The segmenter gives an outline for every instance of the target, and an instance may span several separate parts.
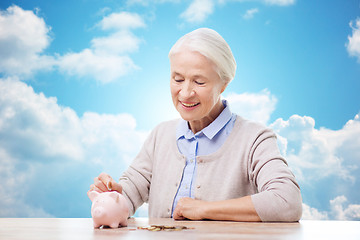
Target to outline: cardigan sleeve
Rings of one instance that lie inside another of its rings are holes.
[[[123,196],[127,199],[129,208],[129,215],[132,216],[135,212],[144,202],[148,202],[149,196],[149,192],[152,176],[152,167],[153,153],[154,149],[155,129],[149,136],[144,143],[140,151],[136,157],[128,168],[123,174],[120,178],[119,182],[123,189]]]
[[[294,176],[290,170],[285,159],[280,154],[276,140],[276,136],[270,129],[266,129],[262,132],[261,132],[254,142],[249,158],[249,176],[255,184],[259,192],[251,196],[255,208],[262,221],[297,221],[301,218],[302,212],[302,200],[300,190]]]

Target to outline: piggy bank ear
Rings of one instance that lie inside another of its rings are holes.
[[[118,202],[119,200],[119,193],[115,192],[110,192],[110,195],[108,195],[116,201],[114,202]]]
[[[91,191],[87,193],[87,194],[91,201],[92,201],[100,194],[96,191]]]

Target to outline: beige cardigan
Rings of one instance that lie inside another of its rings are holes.
[[[275,134],[269,129],[259,124],[244,119],[238,116],[233,129],[225,142],[218,151],[210,155],[197,157],[197,174],[194,191],[195,199],[210,201],[216,201],[237,198],[250,195],[256,210],[262,221],[298,221],[302,213],[302,201],[299,187],[294,176],[288,167],[286,162],[279,152]],[[135,213],[136,209],[145,202],[149,202],[149,217],[171,217],[171,212],[173,201],[180,183],[185,165],[185,157],[178,151],[175,134],[178,120],[173,120],[158,125],[151,133],[145,142],[140,152],[120,179],[124,195],[128,201],[131,215]]]

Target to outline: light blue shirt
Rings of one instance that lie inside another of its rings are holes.
[[[233,128],[236,118],[236,114],[231,113],[227,101],[223,100],[224,109],[216,119],[208,126],[195,134],[190,129],[187,121],[181,120],[177,128],[176,133],[177,145],[179,150],[186,158],[186,165],[184,169],[182,179],[173,203],[173,207],[172,211],[174,210],[180,198],[187,197],[194,198],[194,186],[196,175],[196,169],[197,165],[196,160],[196,156],[208,155],[217,151],[224,143]]]

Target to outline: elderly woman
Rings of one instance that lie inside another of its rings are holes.
[[[112,189],[123,194],[127,200],[131,216],[145,202],[149,202],[149,217],[199,220],[204,219],[242,221],[299,221],[302,211],[302,201],[299,187],[285,160],[278,150],[275,134],[269,129],[259,124],[246,120],[230,111],[228,102],[220,99],[221,94],[235,75],[236,64],[230,48],[223,38],[214,30],[201,28],[187,34],[178,40],[169,53],[171,68],[170,86],[173,104],[183,119],[161,123],[150,134],[138,155],[117,183],[108,175],[103,173],[96,177],[89,189],[101,192],[109,191],[107,185],[111,183]]]

